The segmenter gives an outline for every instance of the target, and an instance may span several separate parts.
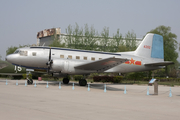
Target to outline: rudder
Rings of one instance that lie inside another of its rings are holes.
[[[163,41],[163,37],[160,35],[149,33],[148,33],[143,40],[136,50],[135,53],[138,57],[139,56],[147,58],[153,58],[160,59],[164,59],[164,52]]]

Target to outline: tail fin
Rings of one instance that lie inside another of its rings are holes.
[[[141,43],[138,47],[135,52],[135,54],[142,57],[151,58],[163,59],[164,61],[164,52],[163,41],[163,37],[160,35],[150,33],[148,34],[147,34]]]

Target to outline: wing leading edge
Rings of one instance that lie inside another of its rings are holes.
[[[127,61],[129,61],[129,59],[123,58],[118,58],[113,57],[109,58],[103,59],[89,63],[84,64],[77,66],[74,67],[77,69],[86,70],[90,70],[100,72],[102,72],[112,68],[123,63]]]

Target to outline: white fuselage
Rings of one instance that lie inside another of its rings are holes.
[[[152,62],[153,60],[154,59],[149,59],[137,56],[132,52],[131,54],[125,53],[112,53],[102,52],[92,51],[80,50],[61,48],[51,48],[51,60],[53,60],[52,71],[53,72],[61,73],[74,74],[83,74],[97,72],[97,71],[90,70],[92,71],[75,69],[75,66],[81,65],[82,64],[89,63],[103,59],[112,57],[119,58],[126,58],[130,60],[130,61],[121,64],[105,71],[104,72],[126,73],[129,72],[144,71],[157,69],[162,67],[156,66],[157,67],[148,66],[144,66],[144,63]],[[6,57],[8,61],[15,65],[22,66],[29,68],[40,69],[47,69],[48,67],[46,63],[49,61],[49,56],[50,48],[48,47],[32,47],[28,48],[22,48],[18,50],[21,51],[10,55]]]

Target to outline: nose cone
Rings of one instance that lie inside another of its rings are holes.
[[[14,55],[12,54],[7,56],[6,56],[5,60],[8,62],[13,63],[14,57]]]

